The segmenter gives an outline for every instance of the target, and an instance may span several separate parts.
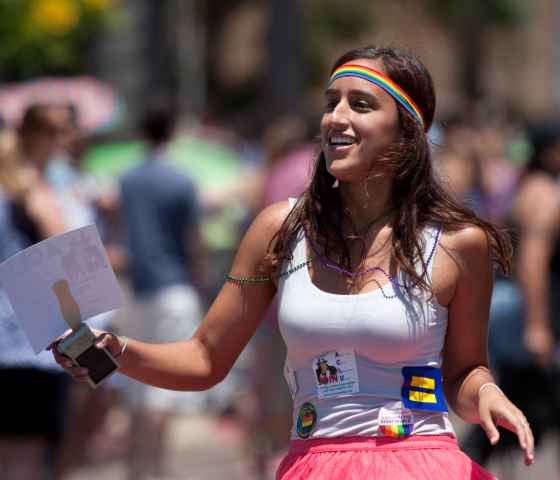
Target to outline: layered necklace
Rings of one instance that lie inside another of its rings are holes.
[[[399,289],[410,289],[415,287],[420,282],[416,281],[409,283],[402,283],[397,280],[397,278],[389,274],[386,270],[379,266],[370,267],[353,272],[348,270],[333,262],[320,252],[317,246],[309,237],[306,232],[305,234],[306,239],[314,253],[316,259],[318,259],[323,266],[345,276],[353,283],[358,277],[372,273],[377,271],[383,274],[394,288],[395,292]],[[389,295],[385,292],[381,283],[375,279],[373,280],[378,286],[383,296],[388,299],[397,297],[397,293]],[[437,246],[437,242],[434,243],[427,259],[426,263],[429,264],[433,256]],[[312,260],[308,260],[307,265]]]
[[[419,282],[418,280],[410,283],[400,283],[396,277],[391,275],[383,268],[379,265],[358,270],[354,272],[346,269],[330,260],[327,256],[320,252],[318,247],[304,229],[304,235],[314,254],[314,257],[309,258],[304,262],[292,267],[287,270],[276,275],[276,278],[281,278],[290,275],[303,268],[308,267],[316,258],[320,262],[322,266],[345,276],[349,281],[350,285],[353,285],[357,278],[375,272],[380,272],[389,282],[393,287],[395,292],[392,296],[385,292],[383,287],[388,284],[382,285],[377,279],[371,279],[376,283],[384,298],[390,299],[397,297],[399,289],[407,290],[415,287]],[[226,280],[240,286],[248,284],[256,284],[271,281],[272,277],[268,276],[256,277],[251,277],[226,275]],[[392,212],[392,209],[385,212],[362,227],[358,229],[354,229],[356,234],[360,236],[368,232],[371,227]],[[434,242],[427,259],[426,264],[430,263],[435,252],[438,242]]]
[[[323,267],[330,269],[346,277],[350,286],[353,286],[359,277],[378,271],[382,273],[394,286],[406,287],[406,285],[402,285],[384,269],[380,266],[370,267],[352,272],[333,262],[330,259],[320,252],[318,247],[309,236],[305,232],[305,236],[314,254],[314,258],[318,259]],[[353,227],[354,232],[359,238],[368,233],[371,228],[392,213],[394,209],[389,209],[359,228]],[[381,283],[374,278],[373,280],[381,291],[382,295],[386,298],[393,298],[397,295],[390,295],[386,294]]]

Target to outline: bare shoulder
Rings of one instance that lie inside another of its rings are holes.
[[[276,234],[279,230],[290,211],[288,201],[273,204],[263,209],[255,218],[245,235],[238,250],[234,264],[235,268],[247,274],[258,271]]]
[[[482,275],[491,268],[489,242],[485,231],[478,226],[468,225],[456,230],[449,230],[442,232],[439,244],[439,249],[435,259],[433,274],[433,289],[440,304],[445,306],[449,304],[455,293],[461,279],[470,274]]]
[[[266,207],[257,215],[250,228],[250,232],[259,236],[264,240],[270,241],[279,230],[290,212],[289,201],[281,201]]]
[[[489,247],[489,240],[485,231],[481,228],[475,225],[467,225],[454,231],[444,231],[440,242],[442,246],[461,255],[472,255],[487,254]]]

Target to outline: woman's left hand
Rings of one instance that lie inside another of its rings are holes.
[[[524,415],[507,397],[495,384],[490,384],[479,390],[479,405],[478,407],[481,426],[485,432],[491,444],[494,445],[499,441],[500,435],[497,426],[501,426],[509,430],[517,435],[520,447],[524,450],[525,460],[525,465],[530,465],[534,463],[534,438],[529,423]]]

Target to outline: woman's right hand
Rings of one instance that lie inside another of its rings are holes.
[[[55,360],[75,381],[86,382],[88,378],[88,369],[75,364],[71,358],[61,353],[58,349],[59,343],[65,338],[73,332],[68,330],[48,346],[46,350],[51,350]],[[100,349],[106,348],[116,359],[123,353],[124,345],[123,340],[116,335],[109,332],[93,329],[92,330],[96,337],[95,346]]]

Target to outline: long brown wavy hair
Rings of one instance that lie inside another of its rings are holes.
[[[426,281],[426,266],[422,258],[421,230],[428,224],[440,225],[444,231],[456,231],[468,225],[480,227],[486,234],[490,242],[493,260],[506,275],[511,268],[512,249],[510,236],[505,230],[476,216],[472,210],[459,204],[434,176],[430,148],[426,134],[433,120],[435,111],[435,92],[431,76],[423,64],[414,55],[399,49],[368,46],[348,51],[336,61],[331,71],[346,63],[361,59],[381,60],[385,68],[385,73],[409,95],[423,114],[425,129],[397,102],[400,124],[400,131],[393,149],[376,162],[383,172],[391,172],[394,178],[391,202],[393,207],[392,224],[391,251],[397,268],[405,273],[410,282],[425,290],[431,289]],[[264,267],[271,275],[278,274],[284,260],[291,259],[294,242],[302,228],[328,259],[337,263],[343,268],[351,270],[350,252],[341,225],[346,215],[338,189],[331,188],[335,179],[328,171],[324,155],[321,151],[316,160],[310,185],[298,200],[270,244]],[[416,273],[415,264],[420,259],[423,265],[422,274]]]

